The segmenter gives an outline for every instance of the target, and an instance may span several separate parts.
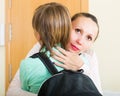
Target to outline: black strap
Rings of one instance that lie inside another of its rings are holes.
[[[40,52],[38,53],[37,53],[31,56],[31,58],[37,58],[38,57],[43,63],[51,74],[53,75],[57,73],[58,73],[58,71],[54,65],[54,64],[44,53]]]

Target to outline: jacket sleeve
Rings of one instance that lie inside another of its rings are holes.
[[[100,93],[103,94],[101,84],[100,76],[99,71],[99,67],[97,57],[95,52],[93,52],[93,54],[90,59],[91,60],[90,63],[90,69],[91,73],[90,71],[90,76],[97,87]]]
[[[36,96],[38,95],[30,92],[25,91],[21,89],[20,76],[19,77],[20,73],[19,75],[20,70],[19,68],[15,75],[13,79],[10,84],[6,93],[6,96]]]
[[[29,70],[26,65],[24,61],[25,60],[23,60],[20,65],[20,75],[21,87],[22,89],[28,91],[29,90],[28,85],[28,80]]]
[[[90,77],[93,81],[100,93],[103,94],[102,88],[101,85],[100,77],[99,72],[99,67],[97,58],[96,53],[92,50],[84,55],[87,57],[89,64],[90,65],[84,64],[82,67],[83,70],[84,68],[85,72],[84,73]]]

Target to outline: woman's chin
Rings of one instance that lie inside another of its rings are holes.
[[[68,50],[73,53],[80,54],[80,51]]]

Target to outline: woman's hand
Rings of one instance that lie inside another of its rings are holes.
[[[62,64],[55,62],[56,65],[61,67],[67,70],[71,70],[76,71],[80,69],[83,64],[83,61],[78,54],[67,51],[62,48],[58,47],[55,47],[61,52],[54,51],[53,49],[54,55],[52,57],[60,62],[64,63]]]

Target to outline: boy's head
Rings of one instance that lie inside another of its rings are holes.
[[[71,28],[71,20],[70,15],[68,9],[64,6],[58,3],[52,2],[53,3],[49,3],[39,6],[35,11],[32,22],[32,25],[35,31],[35,35],[42,46],[42,48],[45,48],[47,52],[48,49],[51,53],[51,48],[55,46],[55,45],[59,43],[61,44],[64,49],[66,47],[64,46],[68,43],[69,39],[69,35]]]

